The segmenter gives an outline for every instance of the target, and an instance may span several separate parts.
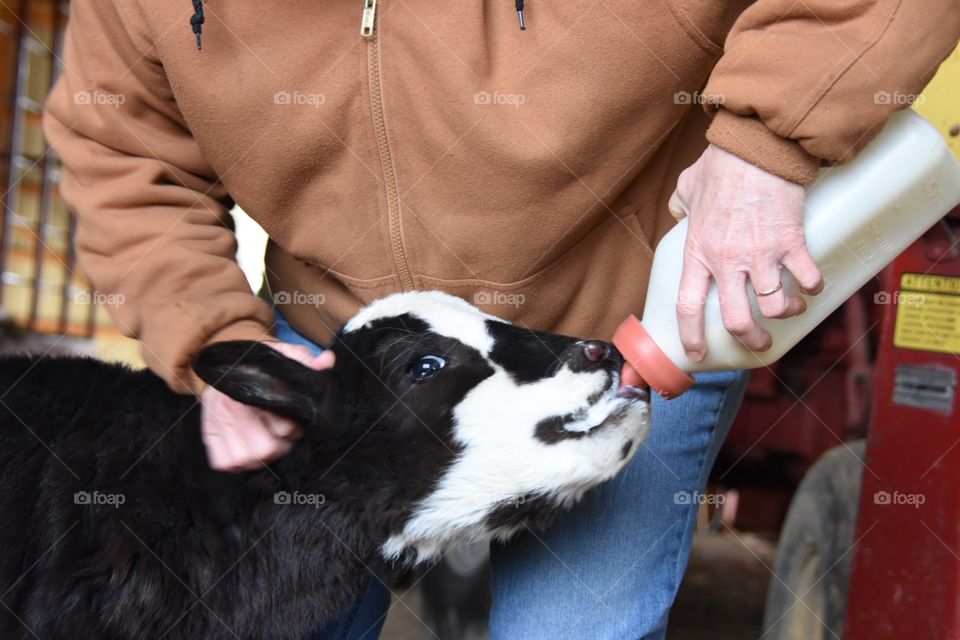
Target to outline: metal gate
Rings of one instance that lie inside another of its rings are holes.
[[[58,191],[59,163],[47,145],[41,130],[41,107],[61,67],[60,54],[68,4],[54,0],[4,0],[0,5],[0,166],[0,203],[0,307],[4,316],[30,332],[90,338],[105,318],[104,312],[95,306],[87,281],[77,273],[73,248],[74,222]]]

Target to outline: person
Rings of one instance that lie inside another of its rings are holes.
[[[642,309],[653,248],[681,215],[690,219],[679,298],[662,301],[663,312],[679,314],[683,344],[693,359],[704,354],[703,301],[711,281],[718,285],[725,327],[751,349],[766,350],[771,340],[752,317],[747,290],[754,288],[764,317],[785,317],[804,312],[804,300],[780,288],[781,269],[788,269],[811,296],[824,282],[805,247],[802,225],[804,194],[822,166],[846,162],[869,142],[893,111],[924,87],[960,35],[960,15],[952,0],[832,0],[528,2],[521,31],[514,1],[427,3],[408,1],[234,3],[77,0],[72,3],[61,74],[45,109],[45,133],[63,163],[62,194],[76,214],[79,263],[98,291],[123,294],[125,303],[111,310],[118,328],[141,341],[145,362],[175,390],[202,398],[204,439],[211,465],[228,473],[257,468],[287,451],[299,435],[297,425],[235,402],[204,386],[189,369],[190,358],[205,344],[228,339],[262,340],[317,369],[334,365],[330,356],[315,355],[339,325],[364,303],[399,290],[439,289],[464,297],[488,311],[535,329],[606,338],[625,316]],[[628,468],[544,533],[530,532],[493,552],[494,598],[491,627],[493,638],[663,638],[669,609],[686,565],[698,504],[675,496],[700,492],[744,390],[743,372],[699,374],[695,388],[675,401],[654,400],[652,436]],[[266,263],[267,301],[252,294],[237,264],[228,210],[236,202],[270,234]],[[373,576],[368,594],[316,637],[376,637],[387,606],[386,588]]]

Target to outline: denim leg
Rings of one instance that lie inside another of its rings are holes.
[[[323,629],[315,631],[309,636],[309,640],[376,640],[380,634],[390,602],[389,589],[375,576],[363,595],[347,607],[334,619],[329,621]],[[306,346],[315,354],[322,352],[324,348],[303,336],[293,329],[281,314],[275,310],[275,319],[274,336],[281,341]]]
[[[698,384],[677,399],[666,401],[655,395],[652,409],[653,421],[650,437],[623,472],[588,495],[583,501],[544,532],[525,532],[506,545],[492,545],[494,606],[490,620],[493,640],[582,639],[600,640],[629,638],[664,639],[668,614],[685,569],[694,532],[698,505],[690,496],[704,489],[712,465],[741,402],[748,375],[743,372],[714,372],[695,375]]]
[[[390,602],[390,592],[379,579],[373,578],[364,594],[340,613],[337,617],[329,621],[323,629],[314,632],[310,635],[308,640],[376,640],[379,636],[387,614]]]
[[[274,337],[283,342],[304,346],[310,349],[315,355],[321,353],[324,349],[324,347],[315,343],[298,332],[293,328],[279,312],[275,308],[274,313],[275,318],[274,333]]]

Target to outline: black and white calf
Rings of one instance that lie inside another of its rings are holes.
[[[156,376],[86,359],[11,358],[0,362],[0,638],[6,639],[302,639],[392,566],[431,560],[457,541],[505,538],[526,526],[543,526],[558,509],[569,506],[592,487],[619,472],[649,429],[646,391],[618,385],[623,358],[609,345],[521,329],[485,314],[462,300],[438,293],[406,293],[385,298],[364,309],[339,332],[331,346],[338,358],[334,369],[317,373],[258,343],[218,343],[203,350],[193,365],[201,378],[236,399],[298,420],[304,426],[304,438],[286,457],[256,472],[227,474],[210,471],[199,434],[199,409],[192,398],[172,394]]]

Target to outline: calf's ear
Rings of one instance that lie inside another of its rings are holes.
[[[239,402],[264,409],[307,425],[318,422],[323,399],[330,384],[331,373],[327,371],[316,371],[305,366],[261,342],[241,341],[226,341],[212,344],[202,349],[192,362],[193,369],[204,382]]]

